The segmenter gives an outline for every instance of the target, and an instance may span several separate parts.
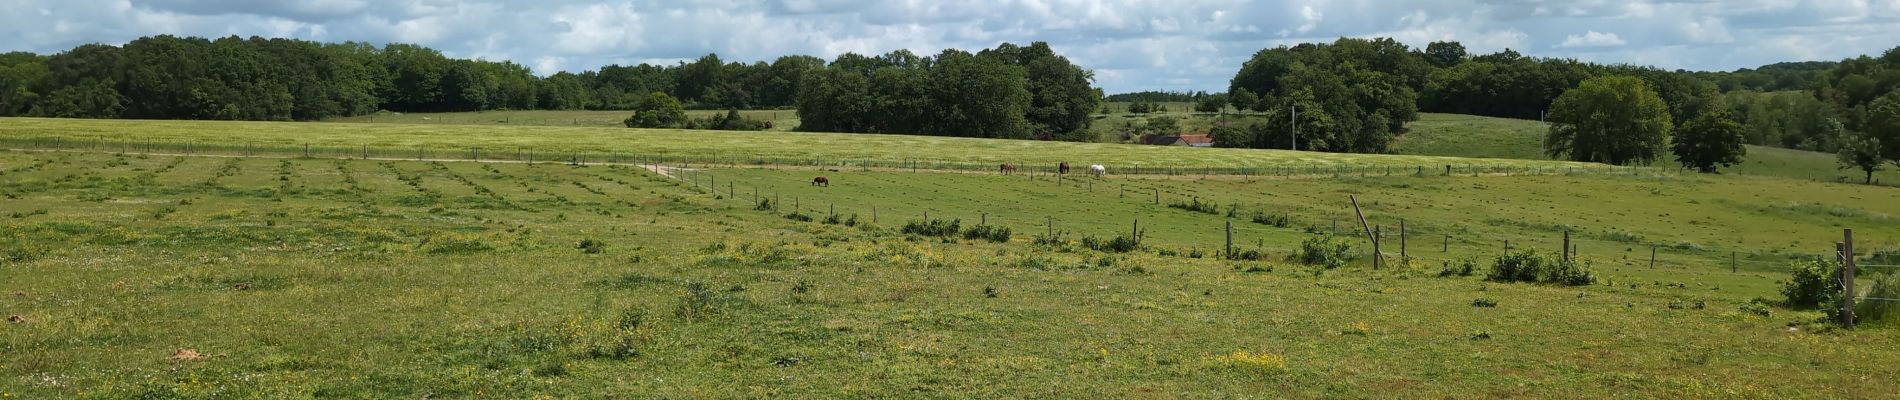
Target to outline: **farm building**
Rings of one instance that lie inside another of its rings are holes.
[[[1213,141],[1211,137],[1207,135],[1144,135],[1141,143],[1149,145],[1176,146],[1205,147],[1213,147]]]

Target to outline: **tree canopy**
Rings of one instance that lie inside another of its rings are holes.
[[[873,58],[848,52],[826,66],[807,71],[801,80],[796,102],[802,130],[813,131],[916,134],[1000,138],[1068,138],[1085,132],[1090,114],[1100,105],[1097,92],[1090,86],[1092,75],[1052,52],[1044,42],[1019,47],[1008,43],[975,54],[953,49],[925,58],[901,50]]]
[[[1747,149],[1743,146],[1744,136],[1743,127],[1725,112],[1719,110],[1701,114],[1679,128],[1673,137],[1671,148],[1679,163],[1685,168],[1691,168],[1703,173],[1715,173],[1718,167],[1725,167],[1741,163]]]
[[[1612,76],[1587,79],[1578,88],[1567,91],[1554,102],[1549,118],[1551,125],[1545,144],[1547,154],[1575,161],[1607,163],[1617,165],[1653,162],[1662,151],[1674,125],[1666,104],[1646,82],[1635,77]]]

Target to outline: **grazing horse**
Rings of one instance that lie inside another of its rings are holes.
[[[829,187],[829,181],[827,177],[819,176],[812,179],[812,186],[818,186]]]
[[[1017,167],[1011,164],[1007,163],[1002,163],[999,168],[1000,173],[1006,175],[1014,173],[1017,169]]]
[[[1070,168],[1069,164],[1065,162],[1060,162],[1058,168],[1059,174],[1065,175],[1070,172]]]
[[[1090,166],[1090,174],[1096,177],[1104,177],[1106,174],[1106,168],[1102,165],[1096,164]]]

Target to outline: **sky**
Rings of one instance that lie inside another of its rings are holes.
[[[1415,47],[1442,40],[1460,41],[1475,54],[1511,49],[1527,55],[1697,70],[1730,70],[1785,61],[1836,60],[1900,47],[1900,0],[1628,0],[1341,0],[1337,1],[1121,0],[767,0],[591,1],[541,0],[0,0],[0,50],[52,54],[86,43],[120,44],[148,35],[292,37],[326,42],[413,43],[435,48],[452,57],[515,61],[541,74],[595,69],[607,64],[673,63],[715,52],[728,61],[768,61],[785,54],[814,55],[829,59],[843,53],[879,54],[902,48],[929,55],[947,47],[973,51],[1003,43],[1044,41],[1082,67],[1095,71],[1098,86],[1110,93],[1149,90],[1222,91],[1243,62],[1260,49],[1305,42],[1326,42],[1341,37],[1390,37]]]

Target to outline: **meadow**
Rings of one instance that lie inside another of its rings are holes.
[[[492,110],[479,112],[414,113],[380,112],[361,116],[329,118],[323,122],[409,124],[535,126],[554,126],[620,128],[625,127],[624,122],[634,112],[623,110]],[[772,131],[788,131],[797,127],[799,120],[795,110],[738,110],[743,117],[772,122]],[[692,118],[726,115],[727,110],[686,110],[687,115]]]
[[[970,173],[734,168],[643,169],[637,166],[157,155],[1,150],[0,313],[19,317],[0,341],[0,394],[18,398],[518,397],[1602,397],[1873,398],[1896,392],[1884,369],[1900,361],[1900,332],[1884,322],[1849,331],[1828,329],[1813,311],[1760,308],[1754,297],[1774,299],[1788,260],[1824,252],[1841,227],[1855,228],[1865,249],[1889,247],[1899,239],[1900,190],[1751,176],[1455,175],[1062,179]],[[1486,267],[1508,239],[1521,248],[1554,249],[1567,228],[1601,279],[1586,286],[1486,282],[1479,276],[1439,276],[1444,262],[1472,259]],[[1414,261],[1373,270],[1349,219],[1339,222],[1358,259],[1333,269],[1286,260],[1301,240],[1328,235],[1334,219],[1348,218],[1347,195],[1357,196],[1372,223],[1390,227],[1405,219]],[[1006,241],[928,237],[900,232],[925,214],[1013,230]],[[1143,249],[1121,254],[1082,248],[1081,236],[1117,236],[1141,219]],[[1253,261],[1214,258],[1230,204],[1236,211],[1237,245],[1268,254]],[[1165,206],[1192,198],[1218,204],[1215,215]],[[1065,239],[1055,245],[1034,243],[1051,218]],[[1286,215],[1285,226],[1254,224],[1255,213]],[[1662,246],[1660,266],[1651,270],[1644,253],[1649,244]],[[746,188],[778,201],[763,210]],[[829,176],[831,187],[809,186],[813,174]],[[1724,261],[1731,251],[1743,257],[1734,273]],[[225,125],[204,123],[196,136]]]

